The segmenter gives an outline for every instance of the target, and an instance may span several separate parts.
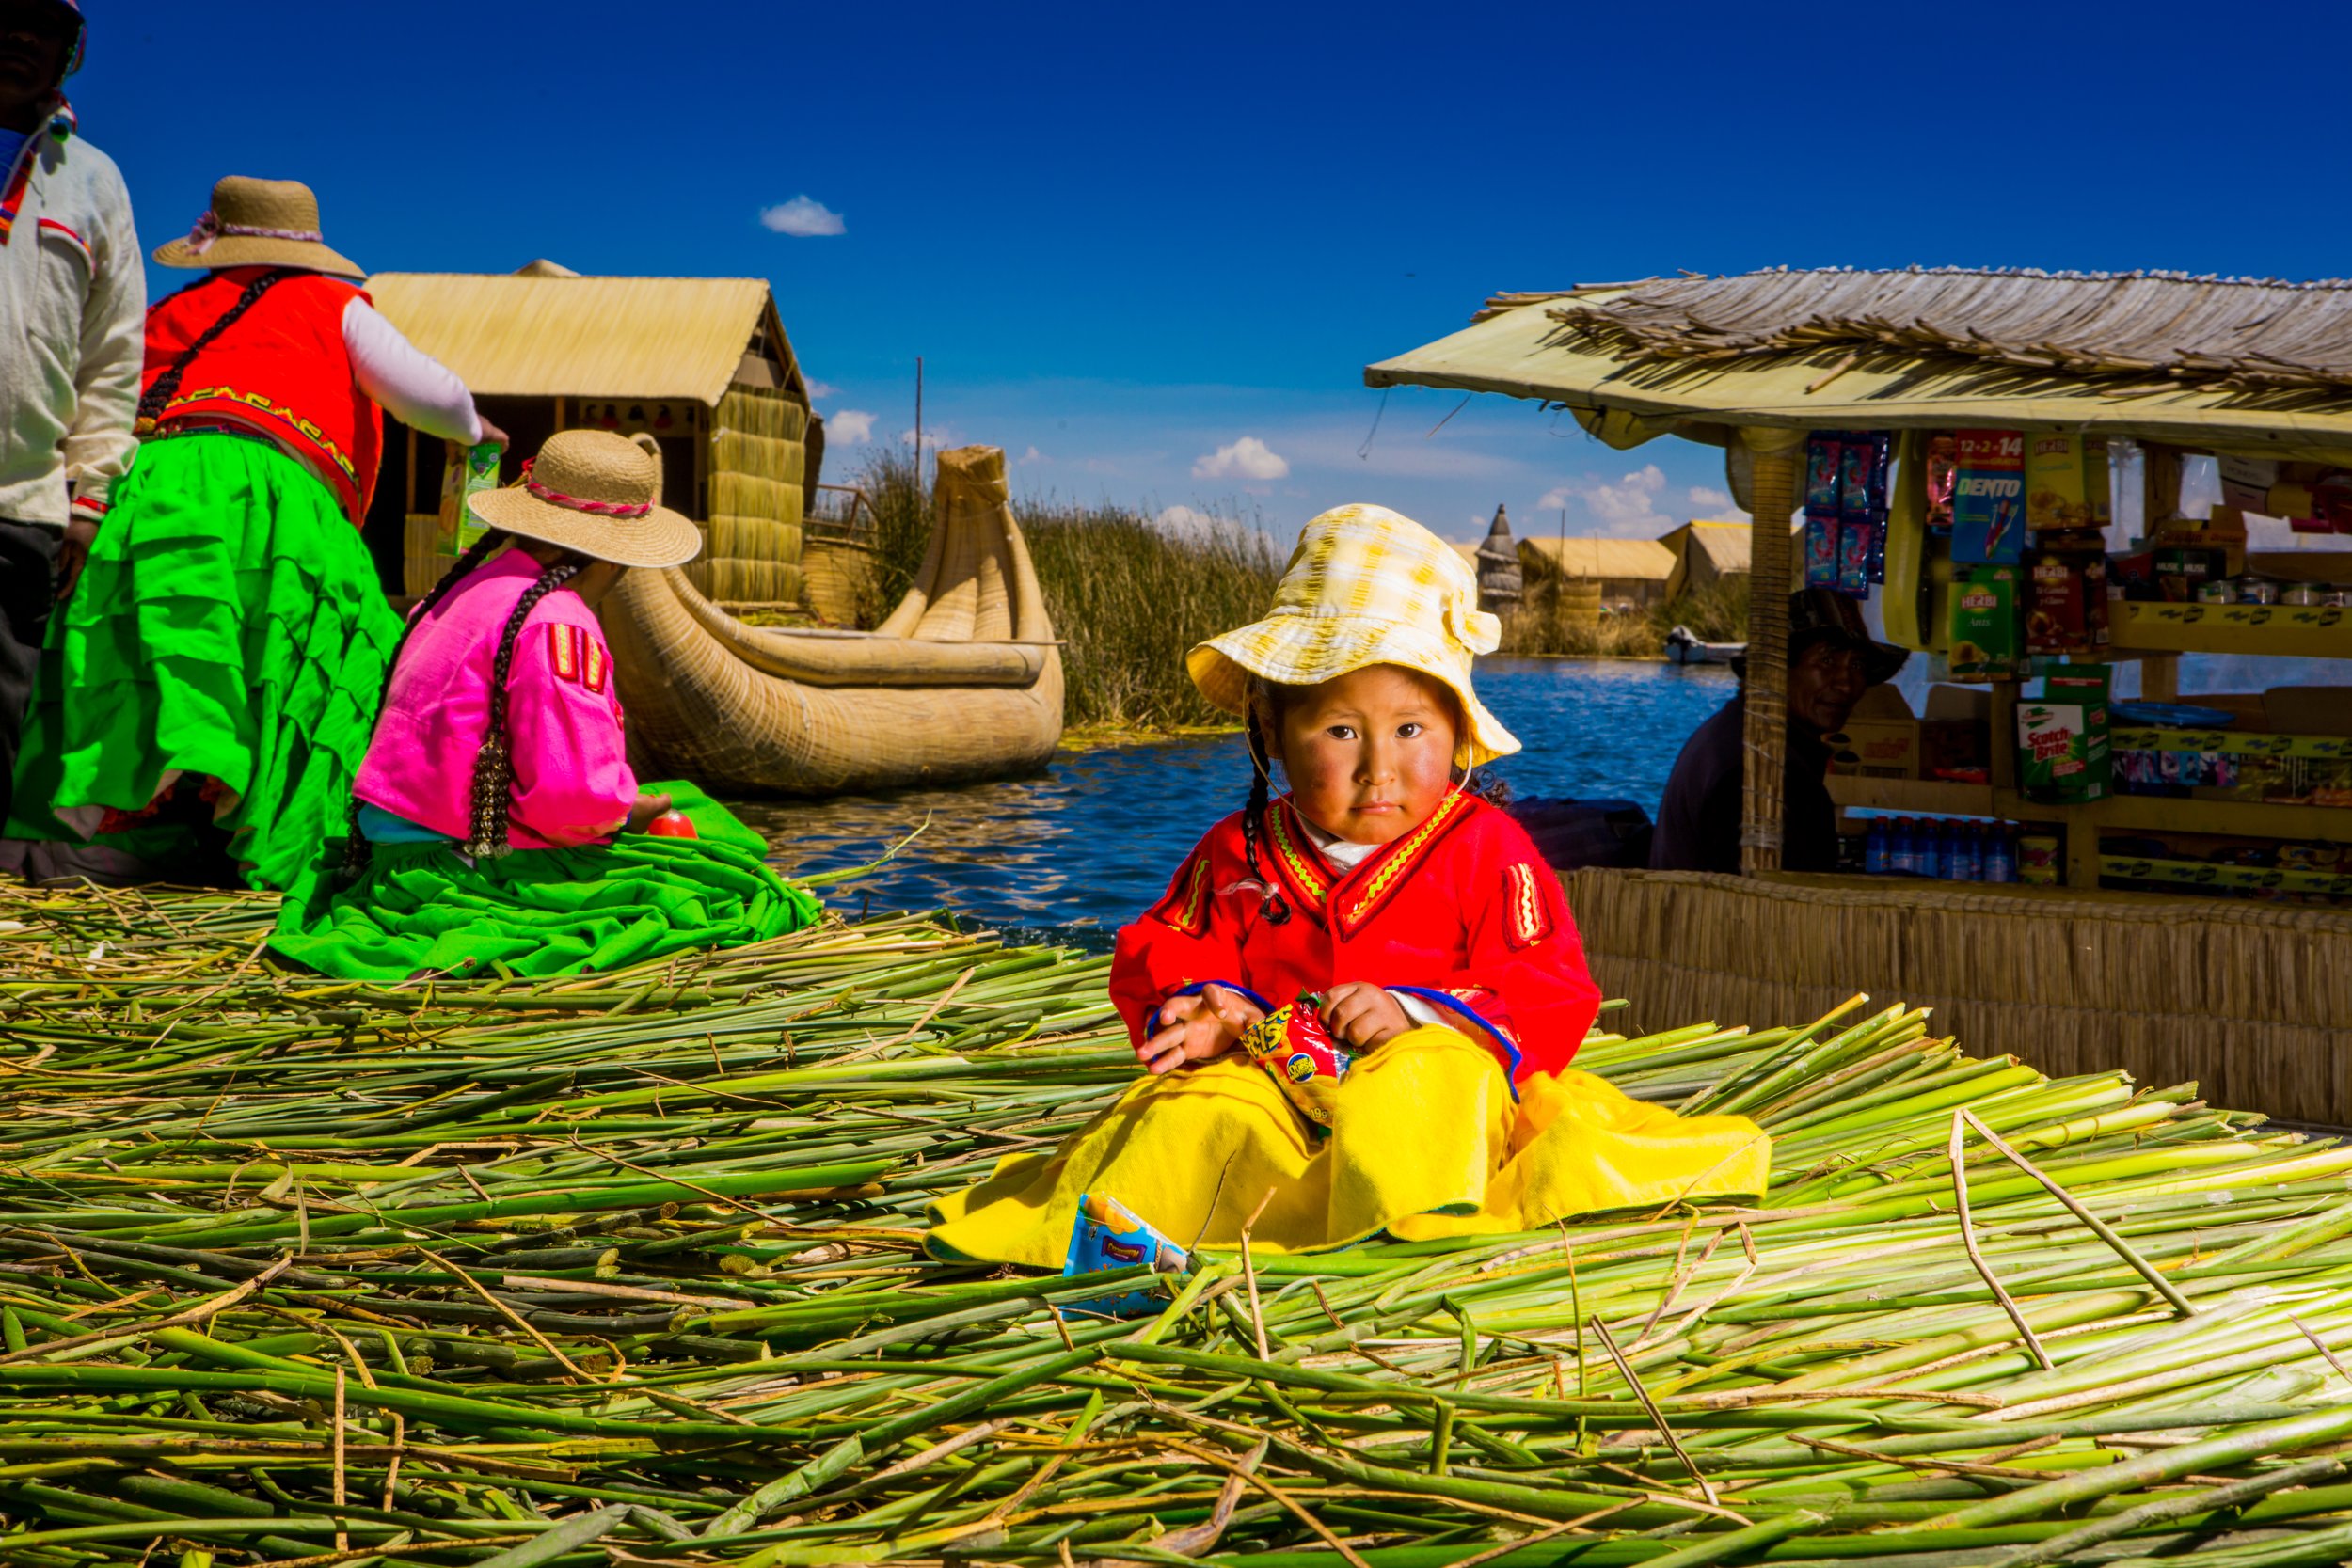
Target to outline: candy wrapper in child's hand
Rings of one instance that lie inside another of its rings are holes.
[[[1333,1040],[1320,1015],[1318,997],[1303,996],[1296,1002],[1275,1010],[1244,1033],[1241,1043],[1249,1056],[1267,1071],[1302,1115],[1325,1130],[1332,1125],[1338,1085],[1352,1065],[1352,1053]]]
[[[1089,1193],[1080,1196],[1063,1275],[1076,1276],[1102,1271],[1147,1265],[1156,1274],[1181,1273],[1187,1267],[1187,1255],[1112,1197]],[[1136,1316],[1159,1311],[1166,1304],[1165,1298],[1148,1289],[1069,1304],[1073,1308],[1112,1316]]]

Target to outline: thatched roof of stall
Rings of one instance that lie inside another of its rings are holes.
[[[1977,426],[2100,431],[2212,449],[2331,461],[2352,459],[2352,282],[2287,283],[2147,274],[2096,275],[1916,269],[1906,271],[1785,271],[1587,286],[1563,293],[1496,295],[1468,329],[1367,369],[1366,383],[1497,391],[1563,404],[1601,438],[1623,447],[1669,432],[1722,443],[1736,425],[1884,428]]]
[[[453,370],[477,395],[692,399],[714,406],[734,381],[755,337],[762,338],[782,372],[779,381],[797,389],[798,371],[767,283],[757,278],[581,277],[542,261],[515,275],[379,274],[367,283],[377,308],[417,345]]]
[[[2149,273],[2080,275],[1938,269],[1905,272],[1788,271],[1661,281],[1605,299],[1565,298],[1549,312],[1555,319],[1661,358],[1724,359],[1776,350],[1874,344],[2090,376],[2153,377],[2233,388],[2352,386],[2352,283],[2337,280],[2300,284]]]
[[[1657,540],[1585,537],[1534,536],[1518,542],[1521,562],[1527,562],[1532,550],[1538,571],[1544,575],[1564,569],[1567,578],[1665,581],[1675,565],[1675,554]]]

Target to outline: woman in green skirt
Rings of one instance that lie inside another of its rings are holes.
[[[695,525],[660,504],[659,448],[596,430],[559,433],[524,468],[520,485],[472,497],[473,513],[488,529],[416,610],[394,658],[375,736],[355,784],[352,836],[360,877],[345,893],[285,901],[272,946],[278,957],[339,977],[393,982],[420,974],[551,974],[608,970],[691,950],[735,946],[787,934],[819,919],[818,901],[768,868],[763,840],[688,784],[640,785],[627,759],[620,699],[596,606],[628,568],[680,565],[700,548]]]
[[[139,451],[51,629],[17,772],[9,838],[103,842],[144,860],[157,876],[191,875],[192,824],[208,822],[250,886],[307,893],[317,876],[367,741],[386,668],[400,631],[359,531],[378,473],[382,408],[425,435],[469,443],[505,438],[480,417],[464,384],[401,337],[354,281],[361,270],[324,244],[314,196],[300,183],[229,178],[191,234],[154,252],[158,264],[206,271],[204,278],[157,305],[147,317]]]

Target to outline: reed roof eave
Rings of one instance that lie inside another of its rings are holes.
[[[714,407],[732,383],[756,331],[771,332],[787,386],[804,397],[799,371],[767,282],[757,278],[596,277],[387,273],[368,280],[376,307],[419,347],[451,368],[479,396],[688,398]]]
[[[2224,386],[2151,371],[2074,372],[1883,341],[1827,341],[1814,346],[1765,346],[1703,357],[1650,352],[1624,331],[1594,328],[1591,313],[1662,285],[1644,284],[1560,294],[1501,296],[1466,329],[1365,369],[1368,387],[1412,385],[1521,397],[1564,405],[1602,440],[1623,449],[1668,433],[1723,445],[1740,425],[1794,428],[1947,428],[1970,426],[2101,432],[2201,449],[2352,465],[2352,385]]]

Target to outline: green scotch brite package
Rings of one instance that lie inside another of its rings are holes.
[[[1955,584],[1952,594],[1948,661],[1953,679],[1979,681],[2017,678],[2026,670],[2021,614],[2021,569],[2014,566],[1979,566],[1967,569]]]
[[[2045,677],[2043,697],[2038,702],[2021,703],[2017,709],[2019,784],[2031,799],[2051,803],[2075,804],[2102,800],[2111,792],[2112,769],[2107,712],[2109,672],[2105,665],[2077,665],[2057,671]]]

